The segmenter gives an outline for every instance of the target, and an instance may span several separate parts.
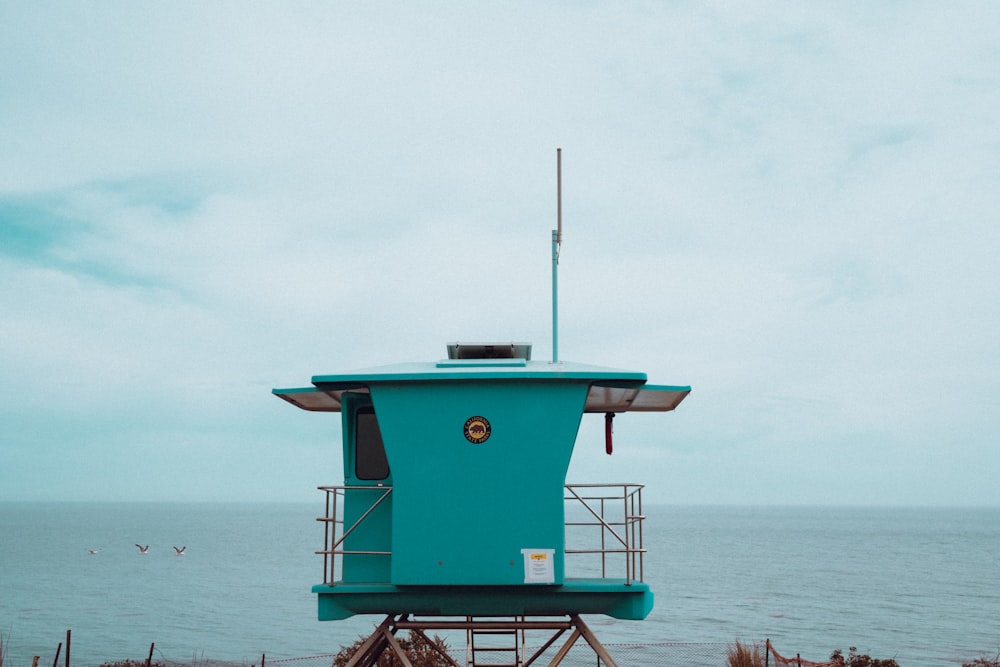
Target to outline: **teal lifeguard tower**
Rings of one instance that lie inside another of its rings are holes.
[[[621,619],[644,619],[653,608],[653,594],[643,581],[642,484],[566,485],[566,475],[584,413],[604,414],[607,454],[612,452],[612,420],[619,412],[670,412],[689,394],[690,386],[649,385],[645,374],[558,360],[557,271],[562,234],[561,149],[557,149],[558,228],[552,232],[552,361],[532,361],[530,343],[448,343],[447,357],[438,361],[400,364],[313,377],[309,387],[272,390],[275,395],[305,410],[342,414],[344,484],[326,487],[325,540],[323,582],[314,586],[320,620],[341,620],[357,614],[385,614],[385,619],[359,647],[347,665],[375,665],[384,651],[391,650],[403,665],[411,665],[394,634],[399,630],[459,629],[467,631],[466,667],[528,667],[543,658],[565,632],[571,633],[548,663],[558,666],[581,636],[606,666],[618,666],[580,616],[599,613]],[[552,636],[528,656],[525,632],[552,631]],[[513,636],[512,646],[489,643],[488,637]],[[567,563],[567,556],[584,559],[576,570]],[[440,655],[455,667],[462,667],[451,655]]]
[[[690,391],[690,387],[650,385],[644,373],[559,361],[532,361],[529,343],[454,344],[447,344],[447,357],[437,361],[400,364],[312,377],[310,387],[272,390],[279,397],[307,411],[342,413],[344,485],[323,487],[327,500],[323,582],[314,586],[320,620],[339,620],[361,613],[387,616],[355,657],[355,664],[371,664],[383,650],[398,650],[395,631],[462,628],[470,634],[469,664],[501,664],[481,662],[485,649],[473,647],[484,632],[542,630],[572,633],[551,664],[558,664],[576,639],[582,635],[606,664],[615,664],[579,615],[602,614],[621,619],[642,619],[653,609],[653,593],[642,580],[642,486],[637,484],[566,485],[566,477],[582,418],[588,412],[605,416],[608,453],[611,449],[611,420],[617,413],[672,411]],[[571,531],[592,529],[593,546],[578,542]],[[516,649],[510,665],[530,665],[538,656],[526,657]],[[578,575],[566,557],[585,560]]]

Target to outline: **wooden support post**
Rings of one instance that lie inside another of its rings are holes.
[[[404,667],[413,667],[404,650],[392,632],[388,630],[383,630],[383,632],[385,639],[391,647],[393,651]]]
[[[53,663],[53,667],[57,667],[59,658],[60,656],[62,646],[62,642],[60,642],[57,647],[57,649]]]
[[[513,621],[477,620],[469,617],[464,621],[443,620],[409,619],[409,614],[394,615],[390,613],[358,647],[347,663],[345,667],[373,667],[386,650],[390,650],[402,667],[413,667],[411,662],[396,635],[399,630],[405,629],[422,638],[454,667],[461,667],[452,657],[439,650],[434,642],[426,636],[425,631],[431,629],[479,631],[500,631],[551,630],[554,634],[529,658],[520,664],[531,665],[567,631],[571,630],[570,635],[549,663],[549,667],[558,667],[566,657],[581,636],[594,652],[598,662],[606,667],[618,667],[616,662],[579,615],[570,613],[569,620],[556,621],[548,620],[532,621],[522,617]]]
[[[154,641],[150,646],[149,652],[146,663],[145,662],[145,667],[151,667],[151,660],[153,655],[155,643]]]
[[[589,628],[578,615],[572,613],[571,618],[580,633],[595,652],[608,667],[617,667],[617,664],[597,638]]]
[[[569,638],[560,649],[549,664],[549,667],[555,667],[560,664],[580,636],[579,628],[574,628]]]
[[[540,647],[536,650],[534,654],[525,661],[525,665],[532,665],[535,661],[538,658],[553,644],[564,634],[567,628],[559,629]]]
[[[358,648],[350,659],[345,667],[356,667],[361,664],[360,661],[364,658],[375,648],[379,642],[384,642],[383,630],[388,628],[394,619],[393,615],[388,615],[386,618],[376,629]],[[366,664],[372,665],[376,662],[384,647]]]

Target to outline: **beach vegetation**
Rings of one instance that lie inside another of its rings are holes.
[[[875,659],[866,654],[859,654],[856,647],[850,646],[848,657],[844,657],[841,649],[836,649],[830,657],[830,662],[839,667],[899,667],[897,661],[891,658],[887,659]]]
[[[1000,667],[1000,648],[993,657],[983,656],[975,659],[969,662],[964,662],[962,667]]]
[[[728,667],[764,667],[765,661],[758,644],[745,644],[737,640],[734,645],[727,648],[727,661]]]
[[[447,654],[449,649],[446,640],[435,634],[431,640],[424,635],[410,630],[408,638],[396,638],[413,667],[449,667],[453,664],[442,653]],[[333,663],[334,667],[345,667],[367,638],[362,637],[349,646],[343,647],[334,658]],[[378,667],[402,667],[403,663],[398,659],[391,649],[386,649],[375,664]]]
[[[769,641],[763,650],[758,643],[743,643],[737,641],[727,649],[727,667],[764,667],[767,663],[765,652],[773,652],[775,656],[775,662],[782,662],[791,663],[795,661],[777,655]],[[834,650],[827,664],[837,667],[900,667],[895,659],[877,659],[865,654],[859,653],[856,647],[851,646],[846,657],[841,649]],[[1000,664],[986,662],[967,665],[962,667],[1000,667]]]

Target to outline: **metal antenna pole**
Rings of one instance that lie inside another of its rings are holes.
[[[558,352],[558,264],[562,238],[561,173],[561,148],[557,148],[557,229],[552,231],[552,339],[552,363],[558,363],[559,359]]]
[[[562,237],[562,204],[561,181],[561,148],[557,148],[557,243],[561,245]]]

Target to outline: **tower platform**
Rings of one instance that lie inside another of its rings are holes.
[[[531,586],[403,586],[384,584],[339,583],[335,585],[314,585],[311,591],[318,596],[318,620],[340,620],[361,614],[389,614],[405,609],[415,614],[441,616],[545,616],[575,614],[602,614],[625,620],[642,620],[653,608],[653,595],[647,583],[620,579],[568,579],[561,585]]]

